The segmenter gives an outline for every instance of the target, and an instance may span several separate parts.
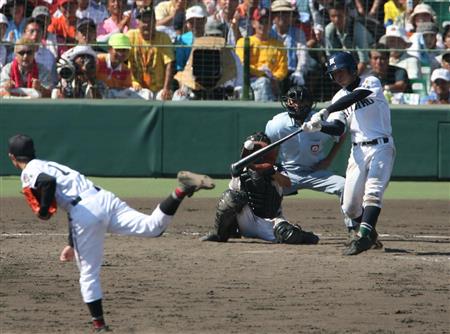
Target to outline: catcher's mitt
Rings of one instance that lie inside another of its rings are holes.
[[[39,218],[46,219],[48,219],[56,213],[57,209],[57,204],[55,199],[52,201],[47,211],[48,212],[42,212],[46,210],[42,210],[40,200],[40,196],[39,192],[35,189],[34,189],[27,187],[22,189],[26,200],[33,212],[39,216]]]

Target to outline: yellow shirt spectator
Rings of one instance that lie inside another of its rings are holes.
[[[404,23],[404,18],[405,8],[400,4],[397,5],[395,0],[388,0],[384,5],[384,22],[385,24],[390,22],[390,24],[399,25],[403,25],[400,23]]]
[[[173,15],[175,8],[173,3],[171,0],[169,1],[163,1],[158,4],[155,8],[155,17],[157,21],[158,21],[168,16]]]
[[[255,36],[249,36],[250,44],[250,72],[251,76],[258,77],[264,76],[265,72],[260,70],[261,68],[266,67],[270,70],[274,78],[279,81],[284,79],[288,73],[287,53],[282,42],[278,41],[274,39],[270,39],[263,41]],[[236,47],[236,53],[243,64],[244,58],[244,37],[238,40]]]
[[[139,85],[143,88],[149,89],[153,92],[156,93],[162,89],[164,85],[165,75],[165,65],[174,61],[175,58],[170,39],[165,33],[155,31],[151,42],[144,40],[141,35],[139,29],[135,29],[127,32],[129,38],[132,46],[129,59],[129,64],[132,74],[133,86]]]

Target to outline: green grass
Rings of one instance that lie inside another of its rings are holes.
[[[131,197],[153,197],[162,198],[169,194],[177,184],[175,179],[135,178],[111,178],[91,177],[90,179],[97,185],[113,192],[119,196],[124,198]],[[385,199],[431,199],[450,200],[450,182],[425,182],[419,181],[415,182],[398,181],[391,182],[385,194]],[[0,197],[17,197],[22,196],[20,192],[21,188],[19,178],[15,176],[8,176],[6,177],[0,177]],[[214,198],[219,196],[223,190],[227,189],[229,180],[219,178],[216,182],[216,188],[211,191],[202,191],[195,195],[196,198]],[[296,197],[315,199],[321,199],[332,198],[332,196],[317,192],[305,190],[299,193]]]

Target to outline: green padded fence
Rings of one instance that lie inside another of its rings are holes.
[[[103,101],[73,100],[43,100],[0,100],[0,175],[17,175],[18,171],[13,168],[7,157],[7,139],[15,133],[25,133],[34,137],[39,157],[60,162],[68,165],[87,175],[141,177],[173,176],[178,170],[187,169],[210,174],[214,176],[229,176],[229,165],[239,158],[239,152],[243,139],[253,132],[264,129],[266,122],[282,109],[278,103],[263,103],[228,101],[153,102],[132,100],[107,100]],[[397,151],[397,157],[393,173],[395,179],[450,179],[450,109],[445,106],[392,106],[392,122]],[[351,143],[348,138],[331,168],[344,176]]]

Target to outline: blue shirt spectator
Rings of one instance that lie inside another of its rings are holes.
[[[284,46],[288,48],[287,50],[288,58],[288,70],[293,72],[296,68],[298,60],[296,52],[297,41],[298,39],[297,35],[299,34],[298,30],[291,26],[288,31],[285,35],[279,35],[276,30],[274,25],[271,30],[269,35],[271,38],[279,40],[283,42]]]
[[[16,24],[13,19],[9,19],[8,27],[5,35],[7,36],[7,40],[11,42],[14,42],[20,39],[26,23],[26,18],[22,19],[19,25],[16,25]]]
[[[182,46],[175,49],[176,62],[176,70],[181,71],[183,70],[188,60],[191,51],[191,47],[188,47],[193,45],[195,37],[200,37],[204,36],[207,13],[204,7],[199,5],[194,5],[186,10],[186,24],[189,31],[175,38],[175,44]]]
[[[6,36],[6,40],[10,42],[14,42],[20,39],[24,28],[26,23],[25,10],[25,2],[22,0],[17,0],[11,4],[8,4],[10,15],[11,13],[11,18],[8,23],[8,27],[5,34]]]
[[[176,59],[176,70],[181,72],[184,68],[187,62],[190,55],[191,49],[192,48],[187,46],[192,46],[192,45],[194,41],[194,36],[192,32],[193,31],[190,31],[176,37],[175,41],[175,45],[179,45],[183,47],[177,47],[175,51]]]

